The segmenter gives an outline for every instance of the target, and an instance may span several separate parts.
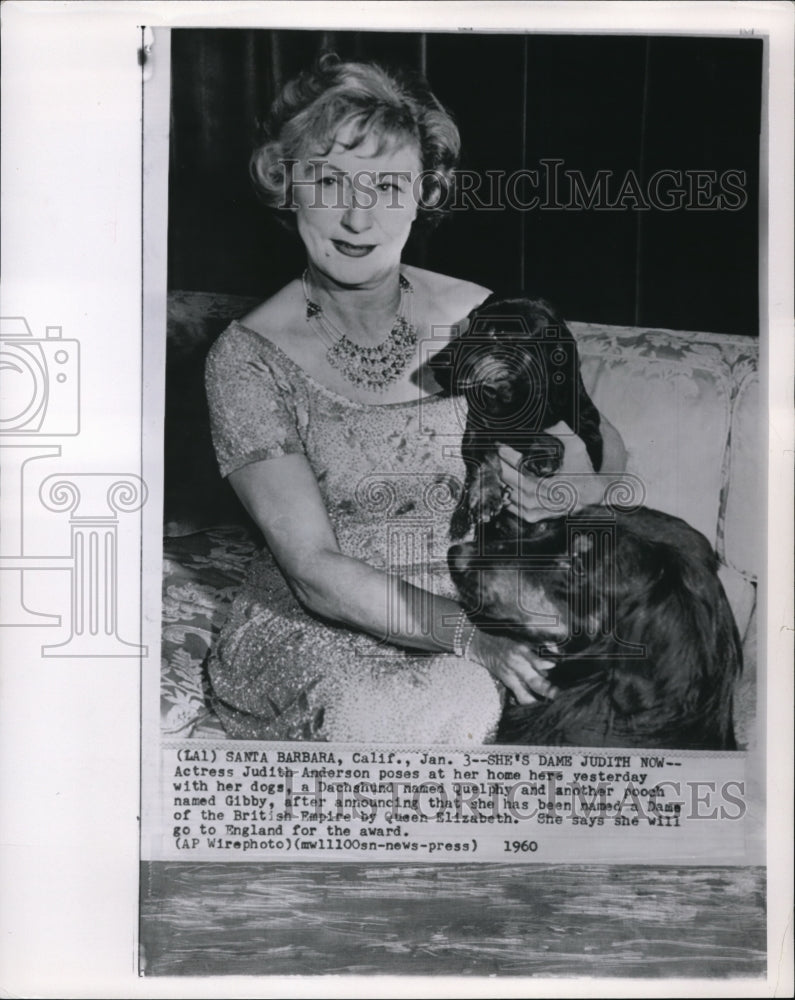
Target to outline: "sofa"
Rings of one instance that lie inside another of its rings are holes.
[[[684,518],[711,541],[719,558],[721,578],[742,636],[745,666],[735,699],[735,721],[739,744],[745,748],[755,742],[757,581],[764,562],[764,459],[758,373],[758,340],[750,337],[569,322],[579,346],[583,378],[599,410],[620,430],[628,450],[628,469],[643,485],[646,505]],[[220,479],[213,455],[203,384],[204,359],[211,343],[232,319],[244,315],[256,301],[246,297],[174,290],[168,296],[166,393],[161,724],[164,738],[223,737],[221,727],[207,706],[202,665],[252,557],[263,541],[227,484]]]

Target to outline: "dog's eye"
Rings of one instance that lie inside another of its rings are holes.
[[[495,402],[498,397],[497,391],[492,386],[484,385],[480,387],[481,394],[485,402]]]

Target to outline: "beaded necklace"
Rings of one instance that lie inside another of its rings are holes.
[[[308,271],[302,275],[302,284],[306,305],[306,319],[324,339],[331,341],[326,353],[328,363],[357,387],[378,392],[383,391],[401,376],[415,353],[418,337],[416,329],[411,322],[411,299],[414,287],[402,273],[399,277],[400,299],[394,324],[386,339],[374,347],[365,347],[355,344],[326,317],[321,307],[310,295]]]

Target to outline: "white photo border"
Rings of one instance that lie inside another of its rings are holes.
[[[24,315],[36,333],[54,325],[80,340],[85,414],[99,433],[69,441],[68,465],[83,475],[139,476],[150,488],[141,512],[119,526],[120,557],[134,560],[149,530],[160,536],[161,473],[142,458],[142,435],[156,431],[157,419],[141,431],[144,315],[162,306],[141,296],[143,272],[165,274],[164,253],[142,245],[141,68],[134,63],[142,26],[296,27],[295,4],[165,3],[9,3],[3,7],[2,203],[3,315]],[[149,980],[137,978],[140,679],[137,658],[60,660],[41,658],[39,629],[1,630],[5,680],[2,720],[2,886],[4,908],[0,964],[8,993],[54,996],[215,996],[221,987],[211,979]],[[792,659],[792,189],[793,145],[790,86],[793,62],[792,9],[788,3],[629,4],[303,3],[301,23],[339,29],[367,26],[408,30],[532,30],[729,35],[750,32],[769,36],[770,114],[768,205],[759,208],[768,225],[760,269],[769,279],[761,289],[761,329],[770,331],[761,372],[769,372],[769,457],[768,532],[767,623],[759,659],[768,663],[767,731],[777,735],[768,745],[769,970],[766,982],[697,981],[692,995],[786,995],[793,976],[787,922],[791,911]],[[598,980],[439,980],[427,981],[429,990],[460,995],[666,995],[666,981]],[[143,592],[160,588],[159,566],[144,559],[140,580],[119,611],[118,634],[125,641],[159,651],[159,621],[146,614]],[[280,990],[285,995],[317,995],[318,984],[301,978],[275,982],[224,978],[222,992],[237,996]],[[367,985],[376,996],[416,993],[416,983],[386,976]],[[358,979],[323,980],[323,995],[342,996],[365,985]],[[147,351],[164,350],[164,340],[144,346]],[[51,585],[37,582],[37,599]],[[110,417],[123,412],[124,426]]]

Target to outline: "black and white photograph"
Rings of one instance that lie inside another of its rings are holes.
[[[763,43],[760,38],[221,29],[173,29],[171,35],[161,728],[165,738],[195,739],[197,761],[222,740],[471,748],[494,745],[728,752],[756,745],[758,541],[764,529],[759,398],[759,218]],[[255,807],[220,825],[232,837],[285,837],[290,825]],[[328,763],[324,752],[260,750],[227,751],[226,760]],[[742,967],[761,952],[762,911],[743,918]],[[171,955],[149,932],[151,971],[182,972],[192,959]],[[155,867],[169,902],[198,903],[176,870]],[[221,795],[180,796],[174,802],[214,818]],[[762,891],[753,869],[720,874],[726,891],[742,882]],[[187,821],[175,827],[176,846],[187,851],[203,834]],[[201,911],[196,948],[218,932]],[[173,791],[211,791],[215,784],[175,781]],[[505,949],[506,968],[522,969],[524,937],[516,955]],[[206,836],[207,848],[248,842]],[[381,769],[378,777],[410,777],[410,769]],[[376,777],[336,768],[327,777]],[[470,941],[470,969],[484,960]],[[332,968],[347,968],[337,945]]]
[[[518,743],[726,750],[747,747],[754,734],[756,597],[765,495],[760,474],[758,230],[762,39],[423,33],[172,30],[166,437],[163,732],[185,737],[213,731],[237,739],[446,744]]]
[[[303,4],[175,4],[183,18],[146,4],[102,56],[108,80],[127,37],[138,84],[124,87],[129,180],[97,166],[94,190],[126,210],[99,224],[109,257],[129,233],[132,294],[105,282],[104,339],[80,333],[78,306],[40,316],[14,272],[2,311],[3,376],[16,394],[3,413],[4,477],[21,508],[2,553],[8,629],[50,666],[111,663],[137,707],[138,783],[130,968],[143,997],[162,984],[256,983],[270,992],[281,977],[346,977],[381,994],[388,977],[427,977],[428,989],[520,987],[651,993],[666,984],[704,996],[742,980],[751,995],[772,996],[770,858],[781,837],[771,820],[771,721],[793,683],[779,644],[792,581],[773,587],[774,533],[792,414],[780,414],[778,341],[791,335],[791,273],[778,278],[770,238],[792,193],[778,181],[771,69],[788,65],[771,18],[738,27],[736,7],[684,4],[665,21],[659,4],[645,22],[639,5],[498,5],[439,4],[437,17],[412,4]],[[30,358],[53,384],[23,406]],[[58,429],[51,399],[74,393],[72,429]],[[112,330],[114,294],[138,311]],[[111,415],[115,393],[132,435]],[[115,730],[109,693],[101,724]],[[115,352],[113,380],[99,374]]]

